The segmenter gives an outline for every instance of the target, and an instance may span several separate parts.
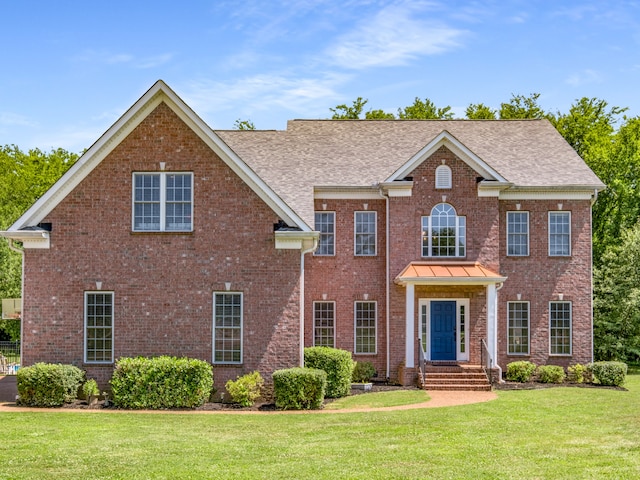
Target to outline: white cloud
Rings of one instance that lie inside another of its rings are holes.
[[[589,69],[584,70],[573,74],[568,77],[564,82],[575,87],[584,85],[588,84],[592,84],[603,83],[603,77],[599,72]]]
[[[0,125],[10,126],[14,126],[29,127],[35,126],[35,123],[29,120],[27,117],[9,112],[0,112]]]
[[[437,21],[424,18],[424,12],[416,12],[415,8],[407,4],[389,6],[381,10],[372,18],[363,20],[356,30],[339,38],[336,44],[326,50],[331,62],[343,67],[353,69],[406,65],[417,58],[423,56],[439,54],[459,47],[461,38],[465,35],[465,31],[449,27]]]
[[[139,58],[132,54],[126,53],[114,53],[107,51],[86,50],[73,59],[80,62],[87,63],[109,65],[123,65],[138,69],[146,69],[160,66],[168,62],[173,58],[173,54],[167,53],[151,56]]]

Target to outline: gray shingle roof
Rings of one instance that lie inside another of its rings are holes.
[[[220,138],[246,162],[286,202],[309,224],[313,226],[313,186],[370,186],[384,181],[443,131],[447,131],[507,180],[520,187],[559,187],[582,186],[592,188],[604,188],[603,184],[547,120],[436,120],[418,121],[410,120],[368,121],[304,120],[289,121],[286,131],[216,131]]]

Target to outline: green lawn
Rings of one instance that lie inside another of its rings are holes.
[[[149,478],[178,479],[279,479],[283,478],[370,479],[433,479],[446,478],[529,479],[640,478],[640,376],[634,375],[628,379],[628,391],[582,388],[560,388],[532,391],[503,391],[495,401],[468,406],[389,412],[354,413],[237,415],[229,414],[203,414],[83,413],[52,411],[0,414],[0,478],[14,479],[145,479]]]

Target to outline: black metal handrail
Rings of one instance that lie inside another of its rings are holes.
[[[489,380],[490,384],[493,384],[493,378],[492,380],[493,372],[493,361],[489,352],[488,346],[485,341],[485,339],[481,339],[481,364],[483,369]]]
[[[426,378],[425,379],[426,371],[426,364],[425,353],[422,347],[422,343],[419,337],[417,340],[418,344],[419,360],[419,365],[420,385],[424,385]]]

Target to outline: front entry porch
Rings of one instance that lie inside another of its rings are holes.
[[[419,371],[418,385],[425,390],[468,391],[491,391],[491,382],[484,369],[480,365],[460,364],[451,363],[447,365],[442,362],[426,363]]]

